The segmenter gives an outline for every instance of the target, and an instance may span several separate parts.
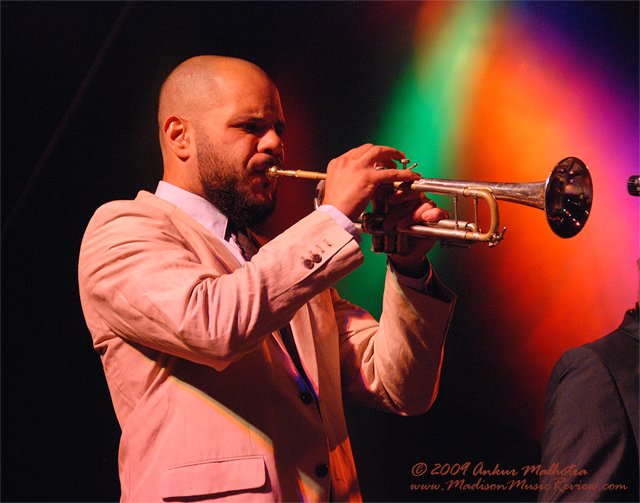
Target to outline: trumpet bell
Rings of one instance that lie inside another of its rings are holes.
[[[553,232],[561,238],[571,238],[580,232],[584,226],[590,214],[593,197],[593,187],[591,177],[588,169],[584,162],[574,157],[568,157],[559,162],[554,168],[547,180],[545,190],[545,200],[544,207],[548,223]]]

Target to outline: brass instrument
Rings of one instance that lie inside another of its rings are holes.
[[[504,237],[506,227],[499,231],[499,214],[497,200],[512,202],[544,210],[549,226],[556,235],[563,238],[573,237],[582,230],[590,214],[593,192],[591,176],[584,162],[574,157],[567,157],[556,165],[546,181],[531,183],[501,183],[448,180],[423,178],[412,182],[397,182],[388,185],[390,190],[394,188],[409,189],[427,193],[448,195],[454,198],[454,217],[434,223],[424,223],[390,232],[382,231],[382,222],[387,212],[384,195],[380,200],[373,199],[373,212],[363,214],[355,224],[360,230],[372,235],[373,251],[389,253],[407,253],[407,235],[439,239],[443,244],[468,246],[477,242],[487,242],[490,247],[496,246]],[[326,174],[299,170],[283,170],[273,166],[268,171],[269,177],[286,176],[320,180],[316,192],[321,197]],[[458,216],[458,200],[460,196],[474,198],[475,222],[459,221]],[[478,199],[483,199],[489,207],[490,226],[486,233],[480,230],[478,222]],[[401,163],[405,165],[410,161],[403,159]]]

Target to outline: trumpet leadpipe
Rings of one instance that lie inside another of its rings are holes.
[[[273,179],[279,176],[284,176],[317,180],[326,180],[326,173],[308,171],[298,170],[288,170],[280,169],[275,166],[271,166],[266,172],[266,176]]]
[[[327,176],[325,173],[319,172],[300,170],[289,170],[281,169],[275,166],[271,166],[265,173],[268,178],[274,179],[280,176],[284,176],[298,178],[317,180],[326,180]],[[415,182],[392,182],[394,187],[408,189],[425,192],[419,183],[422,180],[418,180]],[[448,192],[441,192],[444,194],[448,194]]]

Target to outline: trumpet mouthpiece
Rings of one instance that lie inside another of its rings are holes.
[[[277,178],[278,174],[278,167],[274,165],[272,165],[265,171],[265,175],[270,179],[274,179]]]

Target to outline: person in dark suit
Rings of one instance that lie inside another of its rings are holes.
[[[626,312],[622,323],[617,330],[591,343],[571,349],[561,356],[554,368],[548,386],[545,408],[546,423],[542,441],[540,484],[538,498],[540,502],[563,501],[593,502],[598,501],[639,501],[639,461],[638,438],[639,367],[638,302],[635,307]]]

